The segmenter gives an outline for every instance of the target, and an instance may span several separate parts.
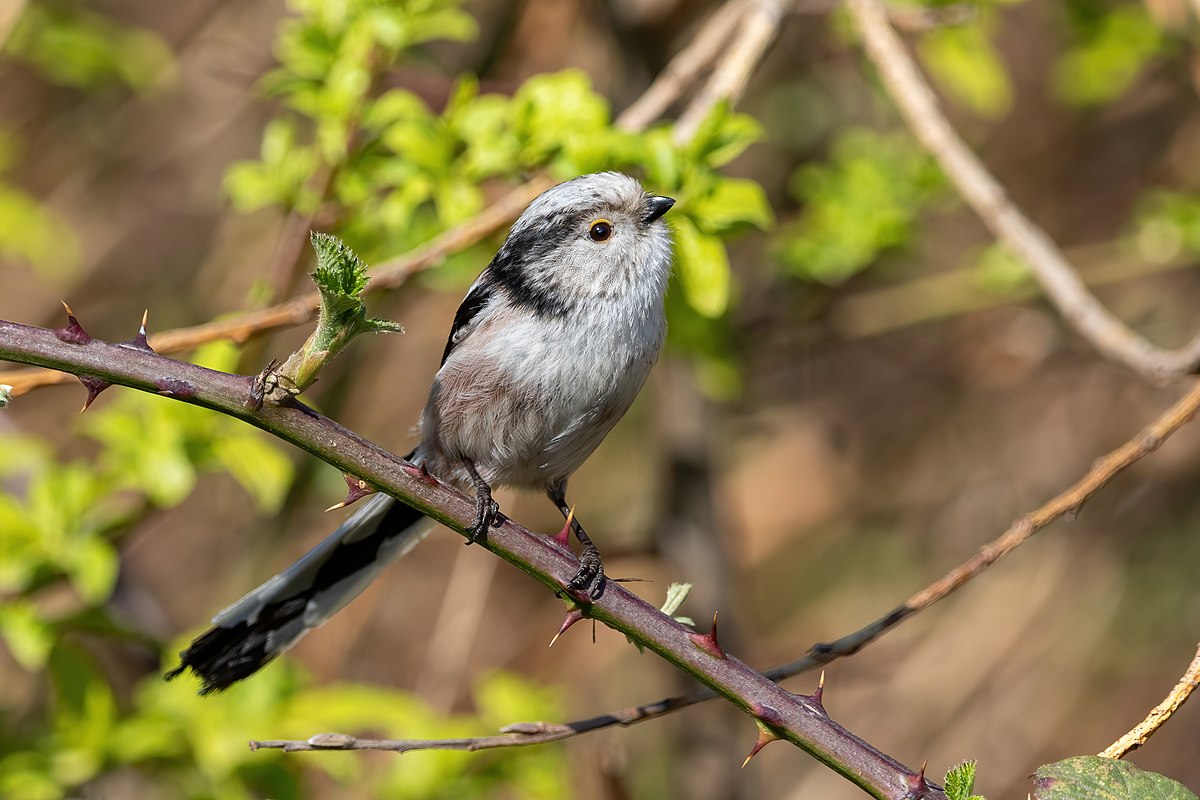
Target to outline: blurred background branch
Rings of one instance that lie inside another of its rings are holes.
[[[1027,262],[1049,298],[1075,330],[1104,355],[1123,364],[1149,379],[1160,381],[1175,379],[1200,370],[1200,332],[1179,350],[1164,350],[1154,345],[1112,315],[1088,289],[1079,274],[1052,239],[1009,199],[1004,189],[938,110],[937,101],[893,29],[880,0],[845,0],[868,55],[877,68],[883,82],[917,139],[927,148],[962,195],[998,239],[1013,253]]]

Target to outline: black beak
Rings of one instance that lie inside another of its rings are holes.
[[[642,218],[642,222],[647,225],[657,220],[665,214],[672,208],[676,201],[671,197],[648,195],[644,200],[645,213]]]

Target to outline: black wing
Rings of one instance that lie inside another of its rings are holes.
[[[444,365],[453,350],[470,332],[472,324],[492,297],[495,290],[496,282],[490,267],[480,275],[470,289],[456,312],[440,364]]]

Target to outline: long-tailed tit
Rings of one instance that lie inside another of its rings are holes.
[[[501,485],[543,490],[567,518],[566,482],[633,403],[658,356],[666,330],[664,299],[672,259],[671,234],[662,219],[675,200],[646,193],[635,179],[616,172],[579,176],[542,193],[518,218],[496,256],[473,284],[457,312],[420,423],[421,441],[407,459],[424,463],[435,476],[475,495],[477,514],[468,538],[476,540],[501,519],[490,488]],[[371,497],[333,533],[301,559],[214,617],[214,626],[181,653],[181,665],[166,676],[170,679],[189,667],[203,679],[202,693],[223,689],[257,671],[355,598],[386,566],[420,542],[433,524],[419,512],[380,493]],[[599,598],[606,582],[599,552],[575,519],[571,527],[581,544],[580,569],[567,587]]]

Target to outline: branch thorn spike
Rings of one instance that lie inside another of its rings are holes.
[[[563,633],[575,624],[584,618],[582,610],[577,606],[572,608],[568,611],[560,628],[554,636],[548,646],[552,647]]]
[[[717,621],[718,613],[714,611],[712,626],[709,633],[705,634],[693,633],[687,635],[694,645],[706,653],[718,659],[725,659],[726,655],[719,644],[717,636]]]
[[[411,475],[422,480],[427,483],[433,485],[437,485],[438,479],[429,472],[426,461],[423,459],[415,464],[406,464],[401,467]]]
[[[812,699],[818,707],[824,710],[823,703],[823,691],[825,683],[825,671],[822,669],[817,688],[812,696]]]
[[[745,768],[750,761],[768,744],[781,738],[764,723],[756,719],[755,722],[759,732],[755,742],[749,753],[741,764],[741,768]]]
[[[924,798],[931,787],[925,776],[928,763],[928,759],[926,759],[916,774],[909,774],[908,781],[910,792],[908,796],[916,798]]]
[[[569,547],[569,537],[574,515],[574,505],[569,510],[564,524],[560,531],[551,537],[554,540],[565,547]]]
[[[112,384],[102,379],[88,375],[78,375],[78,379],[87,391],[87,395],[83,404],[78,413],[81,414],[85,412],[100,394]]]
[[[68,304],[64,301],[60,300],[68,316],[68,324],[64,327],[55,329],[54,334],[60,340],[72,344],[85,345],[91,342],[92,338],[81,325]]]
[[[348,506],[369,495],[374,493],[375,491],[366,481],[362,479],[344,472],[343,476],[348,488],[348,492],[345,499],[331,506],[324,511],[327,512]]]
[[[142,316],[137,334],[129,341],[121,343],[121,345],[151,353],[156,352],[148,345],[147,336],[148,309],[145,309]]]

